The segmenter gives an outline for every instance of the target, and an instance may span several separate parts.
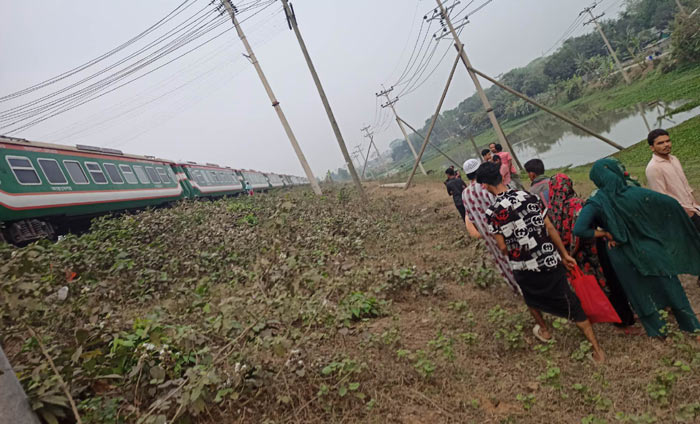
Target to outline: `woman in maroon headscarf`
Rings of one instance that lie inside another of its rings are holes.
[[[594,276],[619,316],[622,322],[619,326],[624,327],[633,325],[635,321],[634,316],[624,292],[611,265],[604,244],[606,239],[582,239],[574,235],[573,230],[579,213],[583,207],[585,201],[577,196],[573,188],[573,182],[567,175],[559,173],[550,178],[549,199],[550,203],[549,216],[553,224],[560,234],[562,241],[567,248],[571,256],[575,258],[580,269],[585,274]]]

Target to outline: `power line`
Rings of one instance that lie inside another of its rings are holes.
[[[215,12],[210,10],[202,16],[198,17],[196,16],[209,7],[207,5],[192,16],[145,46],[124,58],[68,86],[40,98],[12,108],[4,111],[0,114],[0,118],[4,118],[10,116],[17,116],[17,112],[28,108],[77,87],[82,84],[91,80],[113,69],[164,41],[186,28],[190,26],[198,24]],[[162,51],[192,33],[192,30],[184,35],[179,36],[164,47],[150,54],[147,58]]]
[[[185,52],[147,72],[136,77],[107,91],[103,91],[111,85],[129,76],[182,47],[210,32],[226,21],[217,17],[171,42],[169,44],[126,68],[74,93],[36,109],[33,114],[25,116],[20,120],[4,126],[4,128],[35,117],[42,113],[46,112],[44,115],[13,129],[8,132],[16,132],[30,127],[92,101],[146,76],[160,69],[218,38],[230,29],[224,31]],[[274,3],[274,1],[268,1],[262,8],[247,18],[251,18]],[[250,10],[253,6],[245,9]]]
[[[116,47],[108,52],[70,70],[19,91],[0,97],[0,102],[7,101],[32,92],[67,78],[93,65],[98,63],[115,54],[134,43],[138,41],[181,13],[192,5],[193,3],[180,10],[184,5],[193,0],[186,0],[163,18],[139,34]]]
[[[15,120],[0,127],[6,128],[24,121],[35,118],[44,113],[44,117],[39,118],[14,130],[24,129],[28,127],[95,99],[113,91],[143,77],[183,56],[178,56],[153,70],[141,75],[99,95],[95,95],[110,86],[148,66],[193,41],[205,35],[226,21],[221,19],[218,23],[211,24],[215,20],[220,18],[218,16],[189,33],[181,39],[174,41],[163,48],[151,54],[129,66],[94,83],[60,98],[28,110],[3,117],[0,121]],[[88,98],[87,102],[82,100]]]
[[[584,19],[585,18],[579,15],[569,26],[564,32],[550,48],[542,54],[542,57],[547,56],[551,52],[563,41],[567,40],[582,24]]]

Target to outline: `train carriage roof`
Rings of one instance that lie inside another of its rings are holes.
[[[0,143],[42,149],[49,149],[74,152],[84,154],[97,154],[109,157],[118,157],[130,159],[136,159],[146,161],[174,163],[176,162],[169,159],[159,158],[152,156],[145,156],[129,154],[124,153],[120,150],[95,146],[81,145],[72,146],[50,143],[31,141],[24,139],[0,135]]]

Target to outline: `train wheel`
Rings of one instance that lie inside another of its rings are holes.
[[[16,222],[9,225],[7,229],[8,240],[12,243],[18,245],[23,245],[42,239],[56,240],[56,232],[53,226],[47,222],[35,219],[30,219]]]

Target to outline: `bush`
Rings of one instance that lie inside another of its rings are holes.
[[[691,64],[700,62],[700,13],[696,13],[689,17],[679,15],[674,22],[672,37],[672,56],[681,64]]]

